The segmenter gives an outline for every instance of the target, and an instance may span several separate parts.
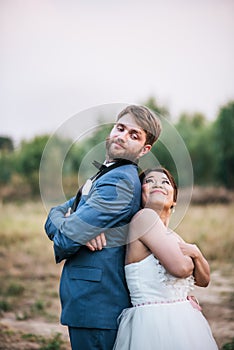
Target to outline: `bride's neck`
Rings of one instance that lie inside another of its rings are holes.
[[[155,210],[159,216],[165,226],[168,227],[170,218],[170,212],[163,210]]]
[[[162,208],[160,205],[160,207],[156,205],[152,205],[152,202],[151,205],[145,205],[145,208],[149,208],[155,211],[158,215],[162,221],[165,226],[168,227],[171,213],[171,210],[166,208]]]

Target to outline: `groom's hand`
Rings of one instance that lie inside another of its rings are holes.
[[[100,234],[93,239],[86,243],[86,245],[91,251],[102,250],[106,245],[106,240],[105,235],[106,234],[102,233]]]
[[[91,251],[102,250],[106,245],[106,241],[105,234],[103,233],[101,233],[93,239],[86,243],[86,245]],[[71,214],[71,208],[69,208],[65,215],[65,217],[69,217]]]

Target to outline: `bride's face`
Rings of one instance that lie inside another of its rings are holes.
[[[173,199],[174,195],[174,189],[171,183],[166,174],[162,172],[153,171],[148,174],[145,177],[142,184],[142,201],[143,207],[154,208],[162,210],[163,209],[170,209],[176,204]]]

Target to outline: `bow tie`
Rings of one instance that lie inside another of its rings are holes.
[[[98,171],[102,171],[103,169],[107,168],[107,166],[95,160],[91,163],[98,169],[100,170]]]

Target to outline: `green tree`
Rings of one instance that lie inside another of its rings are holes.
[[[0,184],[6,184],[10,182],[12,176],[13,170],[12,158],[11,155],[3,154],[1,155],[0,153]]]
[[[10,137],[0,136],[0,153],[7,152],[12,152],[14,148],[12,139]]]
[[[164,144],[160,141],[160,137],[159,139],[154,146],[153,146],[151,151],[154,156],[157,160],[160,165],[167,168],[171,171],[175,178],[177,178],[176,165],[175,167],[174,161],[171,156]],[[153,112],[157,115],[162,122],[162,126],[163,124],[163,118],[170,119],[170,115],[169,111],[167,107],[159,104],[155,97],[150,96],[146,102],[143,104],[146,106]]]
[[[216,175],[219,182],[225,186],[230,188],[234,188],[234,134],[234,101],[231,101],[224,106],[220,108],[217,119],[214,126],[214,130],[216,158]]]
[[[151,96],[151,97],[147,98],[149,99],[143,104],[146,106],[151,110],[157,114],[158,115],[160,115],[164,117],[169,118],[169,111],[167,107],[165,106],[160,105],[155,98]]]
[[[0,136],[0,184],[5,184],[10,182],[13,170],[12,157],[12,153],[14,149],[13,142],[11,138],[10,137]]]
[[[199,113],[188,114],[182,113],[178,121],[175,125],[179,133],[183,139],[186,145],[190,155],[192,161],[194,174],[194,183],[202,185],[207,184],[213,182],[214,178],[215,167],[213,141],[213,134],[212,123],[208,122],[203,114]]]
[[[45,146],[49,138],[46,134],[43,136],[37,136],[33,139],[29,141],[22,141],[20,146],[15,155],[16,167],[17,172],[26,178],[27,181],[31,188],[32,194],[39,194],[39,168],[42,154]]]
[[[88,175],[88,169],[93,160],[96,160],[100,162],[104,161],[105,157],[105,138],[109,135],[110,131],[113,126],[109,123],[104,123],[101,119],[99,122],[99,126],[95,128],[90,136],[85,138],[85,139],[80,141],[72,146],[69,152],[68,157],[70,159],[72,172],[77,173],[84,158],[87,154],[89,161],[86,165],[87,169],[87,177]],[[83,171],[86,173],[86,170]],[[90,152],[90,157],[89,155]],[[85,163],[84,166],[85,168]]]

